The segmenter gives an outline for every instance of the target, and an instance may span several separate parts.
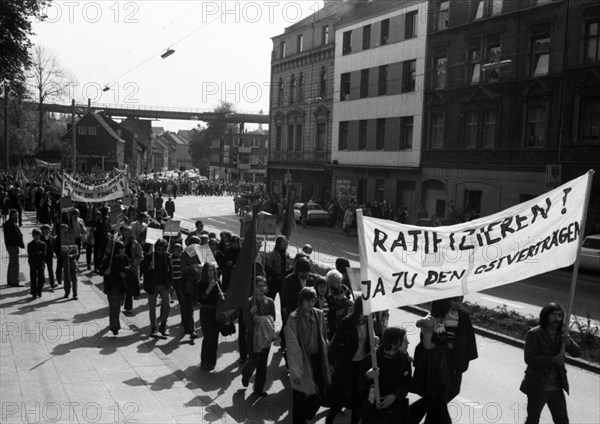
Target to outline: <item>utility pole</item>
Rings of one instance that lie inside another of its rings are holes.
[[[8,173],[9,169],[9,119],[8,115],[9,111],[9,86],[6,80],[4,83],[4,126],[3,130],[4,136],[3,135],[5,146],[5,169]]]
[[[72,134],[71,138],[72,144],[72,172],[75,173],[76,171],[76,138],[75,117],[76,110],[75,107],[75,101],[73,98],[72,103]]]

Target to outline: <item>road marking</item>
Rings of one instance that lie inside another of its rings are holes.
[[[502,301],[489,297],[485,296],[481,296],[482,299],[497,303],[509,306],[516,308],[523,308],[523,306],[513,303],[507,302],[503,300]]]
[[[541,290],[545,291],[549,291],[551,290],[545,287],[539,286],[538,286],[534,284],[524,283],[525,286],[528,286],[532,288]]]
[[[352,252],[351,252],[340,249],[341,251],[342,252],[350,256],[357,257],[360,255]]]

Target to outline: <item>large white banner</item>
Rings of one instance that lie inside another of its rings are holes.
[[[571,265],[575,262],[583,229],[581,225],[587,187],[591,182],[592,172],[588,173],[543,195],[490,216],[457,225],[438,227],[418,227],[370,217],[362,216],[362,211],[357,211],[363,299],[367,300],[372,312],[408,305],[413,305],[449,297],[463,295],[518,281],[535,275]]]
[[[72,200],[78,202],[104,202],[123,198],[125,194],[127,183],[125,174],[121,173],[112,179],[100,185],[94,186],[86,185],[78,181],[68,174],[62,176],[56,176],[56,184],[62,191],[62,196],[71,196]]]

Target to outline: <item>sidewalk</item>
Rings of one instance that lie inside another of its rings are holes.
[[[106,298],[98,286],[99,276],[92,281],[89,271],[79,274],[79,300],[63,299],[64,292],[61,285],[52,294],[46,286],[41,299],[30,301],[26,254],[22,251],[20,272],[26,278],[20,282],[26,287],[13,288],[6,286],[6,253],[2,252],[1,272],[3,279],[0,295],[1,344],[0,349],[0,370],[1,376],[0,395],[1,409],[0,422],[30,423],[60,422],[99,423],[129,422],[150,423],[194,423],[219,420],[234,422],[209,406],[210,400],[195,382],[189,380],[161,350],[147,345],[147,339],[135,322],[122,316],[122,331],[119,337],[113,337],[108,330],[108,310]],[[24,212],[22,229],[26,245],[31,239],[31,231],[36,225],[31,221],[34,213]],[[142,321],[148,321],[146,312]],[[195,347],[199,355],[199,343]]]

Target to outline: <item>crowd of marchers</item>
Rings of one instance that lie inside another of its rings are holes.
[[[388,312],[373,313],[374,333],[370,335],[361,295],[352,291],[346,270],[350,264],[346,258],[337,258],[334,268],[312,260],[312,248],[308,244],[292,258],[288,252],[288,242],[286,236],[278,236],[272,251],[266,252],[258,242],[253,276],[248,277],[246,305],[238,312],[237,327],[241,384],[246,388],[253,377],[253,394],[267,396],[269,354],[273,343],[279,343],[291,383],[292,423],[299,424],[311,423],[320,407],[328,408],[326,423],[332,423],[343,408],[351,410],[351,423],[451,423],[447,404],[459,394],[463,376],[472,360],[478,357],[475,335],[469,315],[462,307],[462,297],[444,299],[431,302],[429,315],[415,322],[421,333],[420,342],[409,357],[406,329],[390,324]],[[58,202],[49,202],[48,215],[36,198],[39,193],[52,197],[53,189],[35,184],[30,205],[21,197],[14,202],[23,209],[35,208],[37,227],[32,230],[32,241],[25,246],[21,229],[21,214],[12,202],[2,227],[9,258],[7,281],[10,286],[19,286],[19,250],[26,248],[30,273],[30,293],[33,300],[63,284],[64,296],[78,299],[77,280],[81,265],[102,275],[104,293],[107,298],[110,331],[117,337],[120,329],[120,314],[133,314],[133,303],[147,300],[150,337],[170,337],[170,331],[181,331],[193,342],[201,336],[200,368],[211,373],[216,367],[221,336],[232,334],[234,323],[223,321],[218,312],[218,304],[223,301],[242,250],[240,238],[226,231],[208,232],[201,221],[196,222],[194,232],[165,236],[151,245],[146,239],[149,228],[164,229],[174,212],[172,189],[154,194],[149,187],[139,187],[130,206],[124,206],[121,200],[106,204],[79,204],[61,212]],[[558,304],[548,304],[540,312],[540,325],[528,332],[525,349],[526,373],[520,389],[528,396],[528,423],[537,423],[542,409],[547,404],[556,423],[568,423],[564,392],[569,389],[564,365],[565,351],[574,357],[580,354],[579,347],[562,331],[564,312]],[[257,195],[243,209],[258,211],[269,196]],[[215,259],[202,262],[193,245],[207,246]],[[66,231],[75,232],[75,244],[66,246],[61,240]],[[275,300],[279,302],[282,326],[277,336]],[[177,299],[179,317],[171,317],[171,305]],[[421,398],[409,404],[408,392],[417,393]],[[375,355],[377,367],[373,368],[371,355]],[[9,188],[16,182],[4,179]],[[168,326],[169,319],[179,322]]]

